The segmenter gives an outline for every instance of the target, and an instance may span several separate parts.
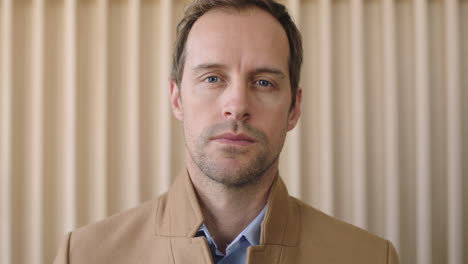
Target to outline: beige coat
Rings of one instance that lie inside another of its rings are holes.
[[[127,211],[69,233],[60,248],[54,264],[117,264],[130,263],[135,264],[152,263],[185,264],[212,263],[211,257],[207,241],[204,237],[193,237],[203,222],[203,217],[190,178],[186,175],[177,178],[170,190],[159,198]],[[335,264],[397,264],[398,260],[395,250],[390,242],[351,225],[344,223],[317,210],[290,196],[282,180],[278,176],[272,187],[264,220],[261,227],[260,245],[248,247],[246,263],[265,264],[277,263],[286,264],[298,263]]]

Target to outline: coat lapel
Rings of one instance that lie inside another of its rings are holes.
[[[164,237],[169,241],[174,264],[195,263],[201,263],[212,264],[211,255],[206,240],[201,237],[194,237],[199,228],[203,222],[203,218],[191,180],[187,173],[177,178],[165,197],[160,200],[157,214],[155,233],[157,236]]]
[[[268,264],[277,263],[286,264],[295,263],[297,252],[297,247],[289,247],[281,245],[260,245],[258,246],[252,246],[248,248],[246,260],[246,264]]]
[[[160,236],[177,237],[185,237],[190,238],[194,236],[203,222],[203,217],[201,211],[191,180],[187,173],[184,173],[184,175],[176,178],[165,199],[161,199],[157,214],[155,234]]]
[[[203,217],[193,185],[187,171],[181,177],[177,177],[166,196],[160,199],[156,220],[155,235],[167,238],[170,242],[174,263],[212,263],[211,256],[206,240],[201,237],[194,237],[199,228],[203,222]],[[262,225],[260,237],[260,245],[248,247],[246,263],[250,264],[271,263],[293,263],[300,232],[300,221],[298,205],[291,201],[285,185],[278,175],[272,186],[269,196],[267,210]]]
[[[272,245],[297,246],[300,232],[300,224],[299,209],[298,205],[291,200],[285,185],[281,178],[277,176],[272,186],[268,200],[268,205],[265,218],[262,224],[262,229],[260,241],[260,244]]]
[[[210,251],[206,240],[202,237],[190,238],[186,238],[176,237],[171,239],[171,246],[173,254],[174,263],[179,264],[194,263],[207,264],[211,264],[213,263]]]
[[[281,178],[277,176],[272,186],[268,200],[268,206],[262,226],[260,241],[260,245],[251,247],[248,250],[246,263],[250,264],[275,263],[294,263],[297,252],[297,245],[299,241],[300,227],[300,222],[299,209],[297,205],[291,201],[285,185]]]

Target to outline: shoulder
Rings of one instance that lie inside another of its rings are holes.
[[[109,256],[122,259],[126,257],[125,254],[129,255],[134,245],[152,241],[155,233],[155,224],[156,214],[161,202],[165,200],[166,194],[160,197],[146,202],[136,207],[132,208],[99,221],[77,229],[70,234],[68,243],[69,259],[75,259],[86,260],[90,263],[96,263],[103,259],[109,262]],[[121,252],[122,256],[118,256]]]
[[[159,198],[147,201],[135,207],[131,208],[119,213],[115,214],[97,222],[89,224],[83,227],[77,229],[72,233],[76,237],[85,236],[88,234],[92,234],[94,236],[97,234],[119,234],[133,227],[143,227],[150,221],[155,219],[153,217],[159,206],[159,203],[162,197]]]
[[[371,233],[363,229],[328,215],[314,208],[295,198],[291,198],[291,202],[295,204],[299,207],[301,222],[301,234],[300,247],[304,249],[312,249],[304,252],[314,252],[322,257],[324,262],[328,261],[332,259],[336,260],[341,259],[350,263],[386,263],[391,255],[396,255],[392,244],[387,240]]]
[[[345,239],[358,239],[367,240],[372,242],[381,240],[383,239],[363,229],[353,225],[340,220],[306,204],[303,202],[294,198],[292,198],[294,202],[298,205],[300,209],[303,226],[307,230],[317,232],[318,235],[325,235],[335,237],[339,237]]]

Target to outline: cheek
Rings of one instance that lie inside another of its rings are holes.
[[[287,130],[288,120],[287,110],[283,110],[279,111],[265,111],[265,114],[260,117],[259,118],[262,128],[261,128],[267,135],[271,143],[278,143],[283,140]]]
[[[205,103],[198,101],[197,102],[191,101],[185,101],[183,109],[183,120],[185,133],[189,133],[192,135],[196,136],[201,133],[203,129],[210,126],[215,118],[215,112],[214,108],[215,108],[214,104]]]

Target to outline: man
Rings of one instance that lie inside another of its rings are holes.
[[[302,92],[298,85],[302,58],[302,47],[300,34],[283,6],[271,0],[200,0],[190,4],[178,29],[170,88],[172,109],[176,118],[182,122],[185,141],[185,156],[187,172],[177,179],[167,194],[131,210],[75,231],[67,235],[55,263],[234,263],[308,263],[333,264],[342,263],[377,264],[398,263],[396,253],[390,242],[326,215],[289,196],[278,172],[278,160],[287,132],[294,128],[299,118]]]

